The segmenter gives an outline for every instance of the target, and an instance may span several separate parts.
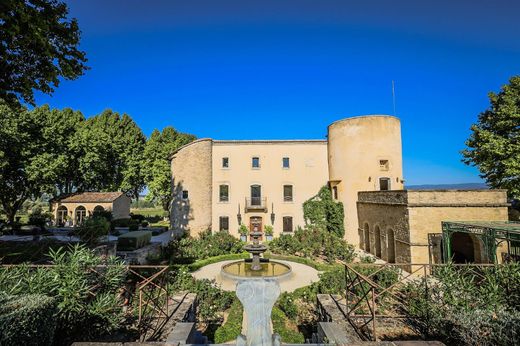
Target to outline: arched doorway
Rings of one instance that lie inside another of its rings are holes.
[[[368,223],[365,223],[364,226],[364,245],[365,251],[370,253],[370,229]]]
[[[467,233],[459,232],[454,232],[451,237],[452,259],[453,263],[486,263],[486,256],[481,256],[482,252],[482,245],[481,240],[473,235]]]
[[[375,241],[375,253],[376,257],[381,258],[381,232],[379,226],[376,226],[375,229],[375,237],[374,235]]]
[[[93,210],[93,215],[100,214],[104,212],[106,210],[101,206],[100,205],[96,206]]]
[[[395,263],[395,237],[394,230],[392,229],[388,229],[387,232],[387,243],[388,245],[387,250],[387,254],[388,258],[387,261],[390,263]]]
[[[75,211],[75,225],[79,225],[80,224],[85,220],[86,216],[86,208],[83,206],[78,206]]]
[[[62,205],[57,208],[56,219],[56,224],[59,226],[63,226],[65,223],[67,219],[68,214],[68,210],[67,207]]]

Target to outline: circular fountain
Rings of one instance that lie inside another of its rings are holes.
[[[263,234],[260,232],[252,232],[251,235],[253,242],[244,246],[244,250],[250,253],[252,257],[243,261],[238,261],[226,264],[222,266],[222,275],[236,280],[250,278],[275,278],[279,279],[290,275],[292,270],[288,264],[268,260],[260,256],[267,250],[267,246],[259,243],[259,237]]]

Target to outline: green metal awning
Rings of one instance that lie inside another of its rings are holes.
[[[498,244],[502,242],[507,242],[508,258],[513,259],[520,258],[520,223],[508,221],[451,221],[449,222],[442,222],[443,240],[443,256],[445,261],[451,259],[453,254],[451,240],[453,233],[464,233],[471,234],[479,238],[484,245],[484,248],[490,262],[496,262],[496,252]]]

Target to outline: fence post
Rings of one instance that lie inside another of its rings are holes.
[[[429,334],[430,322],[430,310],[429,306],[430,304],[430,300],[428,288],[427,275],[426,265],[422,268],[424,268],[424,275],[425,295],[425,300],[427,308],[426,313],[426,327],[425,332],[427,338]]]
[[[377,341],[376,325],[376,309],[375,292],[375,288],[373,287],[371,288],[372,296],[371,298],[372,302],[372,322],[373,336],[373,340],[376,341]]]

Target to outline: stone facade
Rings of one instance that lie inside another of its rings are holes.
[[[227,231],[238,237],[239,222],[251,229],[264,230],[265,225],[272,225],[276,237],[286,230],[291,231],[304,224],[302,203],[318,194],[321,187],[328,184],[337,200],[343,203],[345,210],[345,239],[354,244],[358,244],[356,208],[357,192],[384,189],[399,189],[403,188],[400,122],[396,117],[374,115],[349,118],[334,123],[328,127],[328,140],[258,140],[224,141],[204,139],[186,145],[172,155],[172,178],[174,193],[171,224],[173,229],[188,230],[193,236],[205,230],[219,231],[222,227],[222,219],[227,220]],[[221,198],[221,185],[227,190],[227,198]],[[286,198],[285,191],[287,185],[291,188],[291,198]],[[258,199],[258,206],[249,205],[254,198]],[[253,186],[257,189],[258,197],[253,197]],[[253,167],[252,160],[256,160],[257,167]],[[183,190],[188,198],[182,198]]]
[[[213,147],[211,139],[201,139],[188,144],[180,149],[172,156],[171,164],[172,174],[173,200],[171,210],[171,223],[173,230],[188,231],[195,235],[211,228],[212,188],[212,149]]]
[[[402,191],[389,191],[359,192],[357,206],[358,219],[360,227],[358,231],[360,242],[359,246],[369,252],[386,261],[398,263],[414,263],[418,264],[430,262],[429,240],[428,235],[432,233],[442,233],[441,221],[507,221],[508,215],[506,190],[404,190]]]

